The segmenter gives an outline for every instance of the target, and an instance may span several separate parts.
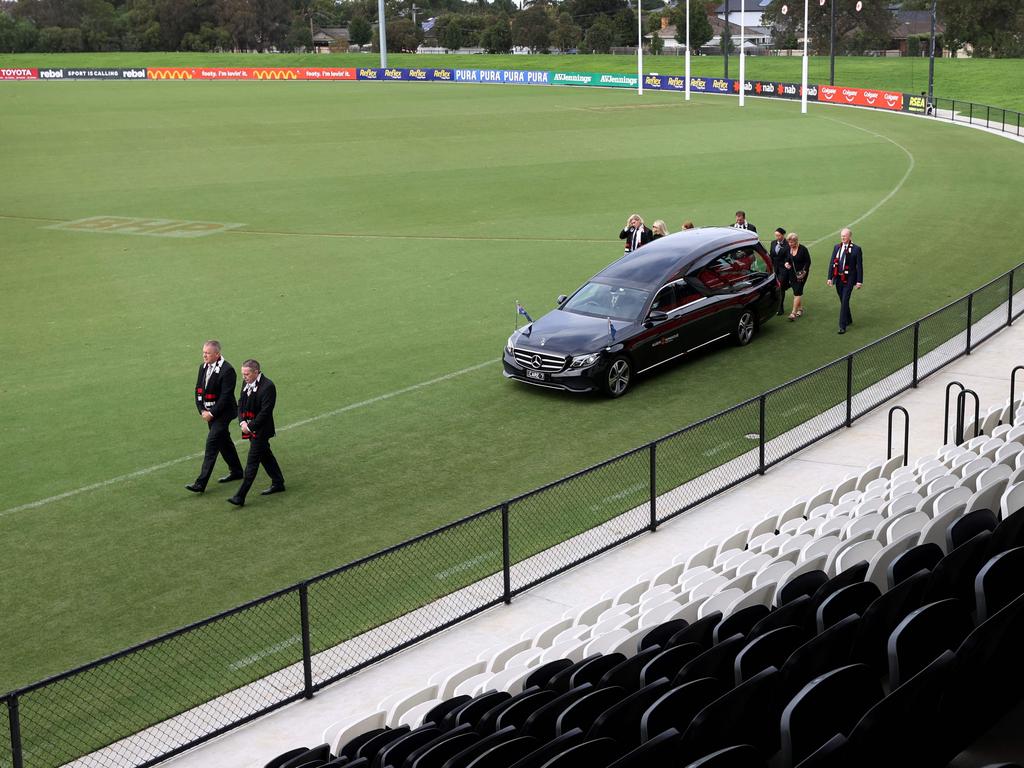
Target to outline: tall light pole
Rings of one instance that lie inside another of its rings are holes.
[[[385,15],[384,0],[378,0],[378,20],[379,34],[380,56],[380,66],[382,69],[387,67],[387,53],[386,30]]]
[[[741,23],[739,73],[739,106],[742,107],[745,103],[745,52],[744,48],[745,38],[745,0],[741,0]]]
[[[936,0],[933,0],[931,9],[930,30],[930,48],[929,67],[928,86],[926,106],[926,114],[930,114],[933,110],[932,106],[934,103],[933,95],[934,87],[934,68],[936,48]]]
[[[641,0],[637,0],[638,43],[637,56],[638,80],[638,95],[643,95],[643,66],[642,62],[643,58],[642,50],[643,36],[642,11]]]
[[[801,114],[805,114],[807,111],[808,70],[808,44],[809,34],[808,21],[809,17],[808,8],[808,0],[805,0],[804,17],[804,40],[802,64]]]
[[[685,100],[689,101],[691,96],[690,85],[690,75],[691,77],[690,62],[690,7],[689,0],[686,0],[686,39],[685,62]]]
[[[729,75],[728,58],[728,44],[731,43],[731,36],[729,32],[729,28],[730,24],[729,20],[731,8],[731,0],[726,0],[725,5],[726,10],[725,19],[724,30],[720,39],[720,43],[723,51],[724,69],[724,78],[728,79]]]

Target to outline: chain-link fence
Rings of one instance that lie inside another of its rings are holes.
[[[313,580],[307,585],[313,684],[318,687],[485,608],[503,599],[503,541],[501,509],[492,508]]]
[[[134,650],[56,678],[18,694],[23,765],[29,768],[54,768],[76,760],[84,768],[117,768],[148,763],[302,694],[303,686],[301,667],[302,652],[298,593],[294,588],[199,625],[169,635]]]
[[[758,473],[760,467],[761,401],[756,399],[739,405],[688,427],[655,443],[656,468],[657,516],[659,523]]]
[[[636,450],[521,497],[508,503],[508,539],[510,554],[512,592],[518,592],[641,532],[650,526],[650,491],[651,465],[649,448]]]
[[[835,432],[963,354],[1024,312],[1024,263],[971,294],[866,347],[748,401],[611,460],[308,581],[94,663],[8,694],[0,706],[0,768],[143,768],[284,704],[310,695],[323,686],[513,595],[659,524]]]

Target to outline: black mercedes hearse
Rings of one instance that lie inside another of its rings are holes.
[[[617,260],[568,297],[559,296],[556,308],[510,335],[503,356],[503,375],[535,386],[581,392],[599,389],[613,398],[626,394],[636,376],[728,336],[741,346],[750,342],[758,326],[776,313],[780,301],[779,284],[770,259],[754,233],[724,226],[686,230],[658,239]]]

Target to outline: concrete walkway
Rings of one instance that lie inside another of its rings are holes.
[[[175,768],[254,768],[289,748],[321,744],[323,730],[333,722],[374,711],[381,700],[395,692],[422,687],[433,672],[473,658],[482,651],[513,642],[525,628],[561,617],[567,610],[596,602],[605,591],[626,586],[658,566],[668,566],[676,555],[695,552],[710,540],[717,540],[789,504],[794,497],[810,495],[822,485],[831,484],[885,456],[887,406],[883,407],[772,469],[660,527],[656,533],[644,535],[515,598],[513,604],[488,611],[319,692],[314,699],[290,705],[168,761]],[[1006,402],[1009,392],[1009,375],[1013,366],[1024,361],[1024,320],[994,336],[968,356],[963,356],[889,404],[904,406],[910,414],[910,460],[934,452],[942,442],[943,395],[946,384],[955,379],[978,393],[982,408]],[[902,423],[899,419],[896,431],[902,440]]]

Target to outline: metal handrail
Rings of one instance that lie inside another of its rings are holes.
[[[965,440],[964,430],[965,424],[966,399],[968,395],[973,397],[975,406],[974,431],[973,437],[977,437],[979,433],[980,409],[980,404],[978,396],[974,390],[969,389],[965,389],[957,394],[957,417],[955,443],[960,446]]]
[[[1015,396],[1016,375],[1018,371],[1024,371],[1024,365],[1018,365],[1011,370],[1010,379],[1009,408],[1009,422],[1010,426],[1014,426],[1014,421],[1016,409]]]
[[[887,438],[887,461],[892,458],[892,438],[893,416],[898,411],[904,415],[904,427],[903,466],[907,466],[908,462],[909,446],[909,422],[910,418],[907,409],[901,406],[892,406],[889,410],[888,415]]]
[[[949,441],[948,437],[950,404],[949,398],[950,392],[953,387],[959,387],[961,393],[966,389],[961,382],[955,380],[948,383],[945,388],[944,401],[944,415],[943,422],[944,426],[943,437],[943,445],[947,445]],[[954,437],[957,435],[954,430]]]

